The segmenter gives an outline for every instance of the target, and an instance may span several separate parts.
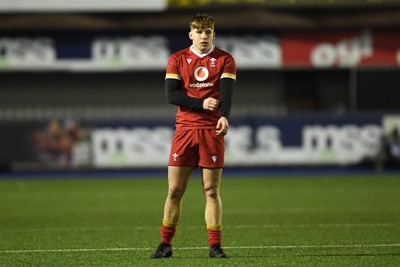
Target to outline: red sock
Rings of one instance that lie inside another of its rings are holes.
[[[164,242],[170,245],[172,244],[172,240],[176,232],[176,227],[170,227],[163,225],[162,225],[160,230],[161,238],[161,242]]]
[[[217,244],[221,245],[222,243],[222,231],[218,230],[214,230],[208,229],[208,243],[210,247],[213,245]]]

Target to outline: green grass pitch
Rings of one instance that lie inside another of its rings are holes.
[[[113,178],[101,179],[78,177],[71,179],[0,179],[0,266],[353,266],[400,266],[400,175],[373,175],[285,176],[266,176],[264,177],[234,177],[224,176],[222,183],[222,195],[224,207],[224,217],[223,246],[230,259],[208,259],[207,236],[204,219],[204,202],[199,177],[191,178],[184,200],[182,216],[173,245],[174,250],[173,259],[149,259],[159,242],[159,230],[167,187],[166,178]]]

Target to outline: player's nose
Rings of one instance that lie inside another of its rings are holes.
[[[208,37],[207,33],[203,32],[201,35],[202,40],[203,39],[207,39]]]

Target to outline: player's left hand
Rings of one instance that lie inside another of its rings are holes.
[[[217,123],[216,130],[217,135],[221,136],[225,136],[227,133],[229,129],[229,125],[228,121],[226,117],[221,117],[218,121]]]

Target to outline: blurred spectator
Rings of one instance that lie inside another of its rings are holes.
[[[35,149],[41,162],[48,164],[52,166],[65,167],[71,165],[74,156],[74,152],[82,141],[87,142],[88,136],[87,131],[81,130],[77,122],[73,120],[67,120],[62,124],[57,120],[51,120],[46,126],[46,128],[38,130],[34,135]]]
[[[67,133],[63,128],[58,120],[51,120],[47,125],[45,129],[40,130],[35,133],[35,146],[39,156],[40,160],[46,163],[51,163],[60,166],[66,166],[71,158],[71,139]]]

